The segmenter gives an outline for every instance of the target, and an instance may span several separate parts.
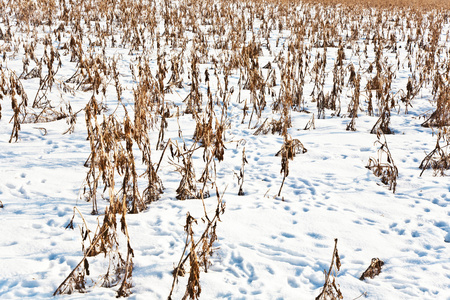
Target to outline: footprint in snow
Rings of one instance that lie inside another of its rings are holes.
[[[443,230],[446,234],[444,238],[444,242],[449,243],[450,243],[450,227],[448,223],[443,221],[438,221],[434,223],[435,226]]]
[[[281,233],[282,236],[286,238],[290,238],[288,239],[292,238],[295,238],[295,235],[288,233]]]
[[[287,281],[288,281],[289,286],[291,286],[293,288],[299,288],[300,286],[297,282],[295,278],[291,277],[289,277]]]

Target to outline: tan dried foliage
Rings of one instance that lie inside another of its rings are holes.
[[[225,160],[230,110],[241,103],[242,119],[255,134],[280,134],[283,138],[280,152],[282,181],[278,196],[289,173],[289,162],[298,154],[307,152],[304,146],[293,134],[292,114],[308,112],[306,102],[315,100],[316,111],[304,129],[315,129],[315,119],[341,116],[341,103],[349,95],[347,130],[356,131],[356,119],[361,112],[378,118],[371,132],[377,134],[378,158],[370,158],[367,167],[395,192],[398,173],[385,139],[380,137],[395,131],[390,126],[390,118],[393,112],[412,107],[424,88],[430,88],[436,108],[422,125],[438,129],[436,148],[426,155],[420,166],[422,173],[431,167],[440,176],[450,167],[448,130],[450,105],[449,94],[450,54],[443,46],[450,38],[443,33],[449,21],[450,2],[439,0],[308,0],[190,1],[70,0],[20,0],[14,1],[0,0],[0,101],[0,116],[10,113],[12,126],[10,142],[18,142],[22,123],[52,122],[65,119],[69,127],[65,133],[75,132],[79,114],[84,112],[90,151],[83,194],[92,204],[92,214],[98,214],[104,200],[109,203],[102,221],[93,233],[83,221],[82,236],[84,257],[54,294],[86,291],[90,269],[88,259],[101,253],[111,258],[102,286],[117,286],[121,280],[118,296],[130,295],[133,253],[127,229],[126,214],[141,212],[159,198],[164,188],[158,172],[165,155],[170,151],[172,165],[181,177],[176,193],[177,199],[202,199],[206,228],[200,240],[194,241],[193,228],[194,218],[187,216],[185,250],[174,272],[174,286],[178,276],[185,275],[184,264],[189,259],[190,271],[185,298],[197,299],[200,295],[200,270],[208,271],[216,234],[216,226],[224,207],[215,184],[216,163]],[[342,296],[331,273],[332,267],[341,268],[336,246],[321,296],[336,300]],[[127,93],[120,55],[108,56],[109,49],[128,49],[131,58],[132,97]],[[191,147],[184,140],[178,118],[190,113],[196,124]],[[214,217],[207,216],[205,198],[209,197],[209,185],[216,187],[218,203]],[[78,93],[88,96],[90,100],[83,109],[74,112],[68,100]],[[180,143],[166,137],[170,121],[177,116]],[[409,79],[404,90],[395,91],[394,78],[403,71],[408,72]],[[203,150],[203,167],[199,180],[195,175],[194,154]],[[167,94],[175,95],[185,90],[188,94],[176,111]],[[61,76],[62,61],[69,61],[76,67],[74,73],[66,79]],[[244,148],[241,169],[238,175],[239,195],[243,195],[244,167],[247,162]],[[15,59],[22,54],[22,70],[17,74],[8,67],[8,61]],[[24,87],[39,80],[33,101],[29,101]],[[127,237],[126,257],[119,250],[118,240],[119,230]],[[112,88],[117,107],[110,107],[108,87]],[[154,163],[153,150],[162,151],[158,164]],[[150,137],[154,130],[158,131],[158,139],[152,145]],[[11,112],[5,112],[4,98],[11,102]],[[164,35],[159,32],[159,20],[164,23]],[[309,96],[304,93],[307,84],[313,90]],[[279,35],[274,43],[273,32]],[[291,32],[288,38],[283,32]]]
[[[363,273],[360,277],[360,280],[364,280],[365,278],[369,278],[373,279],[373,278],[381,273],[381,269],[384,264],[384,262],[378,258],[372,258],[371,264],[370,265]]]
[[[337,245],[338,239],[335,239],[335,245],[331,262],[330,267],[328,271],[324,270],[325,278],[325,282],[321,292],[314,300],[334,300],[343,299],[343,296],[340,290],[339,285],[336,284],[336,274],[340,271],[341,265],[340,258],[338,252]]]
[[[381,130],[377,130],[377,140],[375,144],[380,146],[377,152],[378,155],[377,158],[370,157],[366,168],[372,171],[375,176],[380,177],[383,184],[388,185],[390,190],[392,190],[395,194],[396,189],[398,174],[398,170],[393,160],[391,153],[387,144],[386,138]],[[383,137],[384,141],[380,138]]]

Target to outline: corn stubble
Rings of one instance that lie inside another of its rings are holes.
[[[364,271],[360,277],[360,280],[365,280],[363,279],[369,278],[373,279],[373,278],[381,273],[382,266],[384,265],[384,262],[378,258],[372,258],[371,263],[368,268]]]
[[[449,132],[447,128],[440,128],[436,136],[436,144],[434,149],[425,156],[420,165],[419,168],[422,169],[420,176],[428,169],[432,169],[435,175],[445,176],[445,171],[450,169],[450,155],[449,151],[450,145],[450,136]]]
[[[174,289],[179,280],[180,275],[182,278],[186,273],[185,263],[189,260],[190,270],[185,293],[182,299],[198,299],[201,293],[200,276],[201,268],[206,274],[212,262],[210,260],[216,249],[214,246],[214,242],[218,240],[216,233],[217,222],[221,222],[220,217],[225,211],[226,205],[223,199],[223,192],[221,196],[216,186],[217,203],[215,211],[213,216],[208,215],[205,208],[204,215],[201,219],[202,222],[206,224],[205,229],[200,237],[196,242],[194,236],[193,225],[198,223],[197,219],[191,216],[189,212],[187,213],[186,222],[184,229],[186,233],[186,237],[184,249],[177,265],[172,272],[173,278],[172,287],[168,297],[169,300],[171,300]]]
[[[83,258],[56,291],[54,295],[87,291],[95,256],[102,254],[109,260],[107,270],[100,277],[102,287],[118,286],[117,296],[130,295],[134,255],[128,231],[127,214],[143,212],[164,193],[163,181],[157,173],[166,160],[180,178],[175,197],[180,200],[197,199],[203,203],[204,216],[196,219],[188,213],[186,218],[184,250],[174,271],[171,298],[178,279],[186,274],[187,260],[190,266],[184,298],[197,299],[201,294],[200,273],[208,271],[217,238],[216,226],[226,207],[217,187],[216,165],[227,159],[227,134],[234,105],[240,105],[240,122],[256,135],[278,134],[283,137],[277,156],[281,157],[279,197],[290,171],[289,164],[296,155],[307,151],[293,129],[292,115],[313,113],[304,129],[315,129],[317,120],[332,117],[348,117],[347,131],[356,131],[357,116],[365,113],[376,120],[370,133],[377,134],[378,156],[370,159],[366,167],[395,193],[398,173],[384,135],[394,133],[390,120],[392,113],[408,113],[426,87],[430,89],[436,108],[421,125],[436,130],[436,146],[420,163],[421,175],[428,169],[433,169],[435,175],[443,175],[450,167],[448,130],[450,105],[449,95],[450,53],[443,45],[450,37],[442,37],[448,18],[449,2],[436,0],[412,1],[406,0],[359,0],[285,1],[156,1],[100,0],[10,1],[0,0],[0,75],[0,116],[11,115],[12,128],[9,142],[19,142],[22,124],[43,123],[65,120],[69,128],[63,133],[70,134],[76,130],[78,117],[84,114],[90,151],[82,194],[84,199],[92,204],[91,214],[98,215],[98,225],[94,232],[88,229],[88,223],[80,213]],[[316,299],[341,299],[342,295],[335,282],[332,270],[341,268],[336,246],[322,293]],[[133,58],[129,67],[133,84],[132,88],[127,87],[120,67],[121,55],[107,56],[111,49],[127,49]],[[180,119],[186,114],[196,123],[192,139],[184,140]],[[239,188],[238,195],[244,195],[244,169],[248,163],[244,147],[240,171],[236,175]],[[90,99],[83,109],[74,112],[68,98],[81,94]],[[207,198],[215,192],[217,204],[214,216],[206,214]],[[61,75],[65,56],[75,67],[75,72],[66,78]],[[408,72],[407,86],[395,91],[395,78]],[[188,92],[178,106],[168,101],[168,94],[178,94]],[[174,116],[179,126],[178,137],[167,136]],[[7,63],[21,54],[22,70],[15,70]],[[201,219],[205,227],[200,239],[195,240],[194,229]],[[38,86],[34,95],[27,94],[24,87],[34,83]],[[203,166],[193,165],[197,152],[202,152]],[[164,35],[159,29],[159,19],[164,26]],[[232,85],[232,78],[238,78],[237,84]],[[156,164],[155,155],[160,153],[159,160]],[[149,138],[157,132],[157,139]]]
[[[377,132],[377,140],[375,144],[380,146],[377,152],[377,158],[370,157],[366,168],[372,171],[375,176],[380,177],[382,183],[389,186],[389,190],[392,190],[395,194],[397,183],[398,173],[398,169],[395,164],[388,146],[386,138],[380,128]]]
[[[343,296],[340,290],[339,285],[336,284],[336,280],[337,272],[339,272],[341,267],[340,257],[338,253],[337,245],[338,239],[335,239],[335,244],[331,261],[330,266],[328,271],[324,270],[325,278],[325,282],[321,292],[314,300],[334,300],[343,299]]]

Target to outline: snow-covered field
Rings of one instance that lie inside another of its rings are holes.
[[[217,235],[207,273],[200,267],[201,299],[312,299],[321,293],[325,280],[324,270],[329,270],[336,238],[341,267],[333,276],[345,299],[450,299],[450,184],[447,176],[427,168],[421,176],[420,162],[436,147],[437,133],[447,134],[444,128],[420,126],[436,108],[436,99],[448,89],[450,52],[448,11],[423,11],[423,15],[403,10],[354,10],[339,6],[325,7],[301,3],[289,4],[168,1],[147,1],[137,8],[138,1],[99,1],[59,1],[42,9],[42,0],[33,8],[42,24],[16,7],[30,2],[18,1],[15,6],[0,0],[0,66],[3,73],[0,128],[0,289],[0,299],[51,298],[56,289],[84,257],[82,242],[87,225],[92,240],[112,197],[100,179],[97,192],[98,215],[91,215],[93,204],[84,200],[90,150],[85,109],[93,95],[101,108],[98,123],[114,115],[122,131],[127,114],[135,126],[135,100],[144,91],[137,86],[145,78],[153,78],[150,94],[154,96],[160,79],[166,89],[147,114],[152,161],[165,189],[158,199],[136,214],[126,213],[129,242],[134,252],[130,299],[167,299],[172,286],[174,268],[190,249],[189,242],[184,256],[186,213],[198,220],[191,225],[196,242],[202,234],[208,219],[213,218],[221,198],[224,209],[215,231]],[[114,299],[121,282],[109,288],[103,286],[101,277],[108,271],[108,259],[102,254],[87,258],[91,272],[85,275],[85,293],[55,296],[64,299]],[[388,90],[391,135],[370,134],[382,111],[373,88],[373,114],[369,116],[367,82],[377,76]],[[210,173],[205,186],[200,181],[208,156],[218,148],[213,143],[205,149],[193,140],[197,125],[210,114],[214,141],[224,139],[223,161],[213,157],[207,169]],[[176,169],[180,166],[191,153],[197,187],[211,194],[203,199],[177,200],[177,189],[183,176]],[[395,193],[366,167],[371,157],[389,165],[385,155],[379,156],[380,143],[386,142],[398,171]],[[299,140],[307,151],[288,160],[289,172],[283,183],[282,156],[276,156],[287,140]],[[332,93],[335,71],[344,74],[337,108],[318,111],[320,96]],[[357,89],[351,79],[351,65],[361,77],[354,130],[346,130],[352,119],[351,103]],[[279,132],[255,135],[257,129],[274,121],[285,122],[288,115],[291,123],[283,137]],[[9,143],[14,124],[13,97],[22,104],[24,91],[29,101],[18,110],[20,128],[17,141]],[[184,266],[187,275],[178,278],[171,299],[182,299],[189,276],[189,258]],[[375,257],[384,261],[381,273],[372,279],[359,279]],[[187,114],[189,96],[197,91],[202,95],[201,112]],[[138,176],[147,171],[137,142],[131,143]],[[287,101],[304,72],[302,99],[297,106]],[[125,260],[127,249],[126,236],[117,228],[119,250]],[[408,79],[417,89],[405,113]],[[115,191],[119,199],[123,176],[117,169]],[[345,56],[342,65],[336,67],[340,38]],[[143,195],[149,179],[138,177],[139,195]],[[25,76],[41,63],[41,77]],[[46,89],[49,67],[53,70],[54,83]],[[433,79],[440,75],[443,81],[435,94]],[[161,111],[166,111],[167,128],[161,130]],[[89,76],[100,79],[98,93]],[[252,91],[251,78],[264,87]],[[79,16],[73,9],[63,14],[63,7],[79,7]],[[445,155],[448,138],[439,140]],[[114,18],[98,13],[103,11],[114,11]],[[10,92],[15,81],[24,87]],[[382,50],[377,73],[377,48]],[[73,132],[66,133],[72,116]],[[92,65],[83,69],[80,58]],[[293,72],[292,81],[286,80],[288,70]],[[65,229],[73,218],[74,229]],[[23,72],[24,61],[29,61],[28,69]],[[116,141],[125,148],[124,137]],[[177,61],[181,72],[173,72]],[[77,73],[80,81],[69,80]],[[119,103],[116,89],[122,90]],[[221,124],[225,133],[216,133]],[[325,61],[322,72],[318,61]],[[323,48],[325,35],[329,45]],[[238,195],[241,183],[244,195]],[[305,130],[311,119],[315,123]],[[162,131],[164,136],[156,148]],[[46,20],[52,15],[51,26]]]

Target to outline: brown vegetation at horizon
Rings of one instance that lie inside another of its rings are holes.
[[[97,200],[104,206],[110,204],[96,230],[89,230],[83,217],[83,257],[56,291],[56,295],[86,290],[86,277],[90,275],[88,258],[103,254],[112,258],[100,284],[106,287],[120,286],[118,296],[130,295],[134,254],[127,228],[126,214],[144,212],[164,191],[163,183],[158,173],[162,159],[166,159],[179,175],[180,182],[175,194],[178,200],[197,199],[203,201],[204,215],[196,219],[188,213],[186,219],[184,249],[178,264],[174,269],[172,289],[190,264],[185,297],[197,299],[201,291],[199,278],[201,269],[208,270],[216,239],[216,225],[226,208],[216,184],[217,166],[224,160],[229,108],[240,105],[242,109],[242,124],[256,134],[278,134],[283,138],[280,152],[282,181],[278,197],[289,174],[289,164],[297,154],[304,154],[306,149],[301,142],[290,135],[292,113],[309,113],[305,103],[317,104],[317,119],[325,119],[326,110],[334,117],[349,117],[347,131],[356,131],[356,118],[363,113],[378,118],[371,132],[377,135],[378,157],[370,159],[367,168],[395,193],[398,172],[383,134],[393,134],[390,124],[391,113],[408,113],[408,108],[423,89],[428,88],[437,108],[424,125],[437,128],[438,134],[435,149],[426,156],[420,167],[422,171],[430,169],[441,175],[450,168],[450,136],[446,127],[450,122],[450,89],[448,85],[450,74],[450,32],[443,34],[448,27],[450,2],[435,0],[295,0],[237,1],[230,0],[176,1],[148,1],[144,4],[129,0],[62,1],[18,1],[12,4],[0,0],[0,19],[4,23],[0,35],[0,97],[11,101],[13,129],[10,142],[18,142],[21,124],[50,122],[65,119],[70,126],[66,133],[72,133],[79,113],[84,114],[91,153],[85,165],[88,169],[83,192],[84,199],[92,204],[92,214],[99,214]],[[123,56],[107,57],[108,49],[129,49],[129,56],[137,57],[130,65],[131,77],[116,66]],[[39,84],[34,101],[29,103],[22,83],[39,77]],[[69,99],[76,93],[90,96],[86,106],[74,114]],[[192,144],[186,143],[179,120],[195,123]],[[8,67],[8,62],[21,54],[23,63],[21,76]],[[65,57],[66,66],[75,65],[73,76],[67,77],[58,74],[62,66],[61,57]],[[204,198],[217,196],[216,213],[208,215]],[[238,175],[239,195],[243,195],[244,167],[247,162],[243,149],[242,166]],[[167,100],[169,93],[187,93],[179,107]],[[61,109],[57,110],[51,92],[53,85],[61,89]],[[204,221],[203,234],[196,241],[193,229],[199,219]],[[392,84],[400,72],[408,77],[403,89]],[[170,119],[179,126],[178,137],[168,136]],[[194,166],[193,153],[203,152],[203,167]],[[126,97],[125,75],[137,82]],[[339,260],[336,246],[324,290],[335,262]],[[260,58],[265,56],[274,58],[263,67]],[[150,140],[150,133],[158,133],[158,140]],[[119,247],[120,231],[126,244]],[[41,59],[36,44],[45,50]],[[315,128],[313,114],[308,129]],[[159,31],[159,22],[164,23],[164,32]],[[49,34],[39,37],[38,30]],[[195,176],[196,170],[201,172],[201,177]]]
[[[299,3],[299,2],[315,4],[332,5],[359,6],[366,7],[383,8],[398,7],[416,9],[434,10],[435,9],[450,9],[450,1],[446,0],[293,0],[281,0],[283,1],[275,0],[268,0],[268,2],[274,2]]]

